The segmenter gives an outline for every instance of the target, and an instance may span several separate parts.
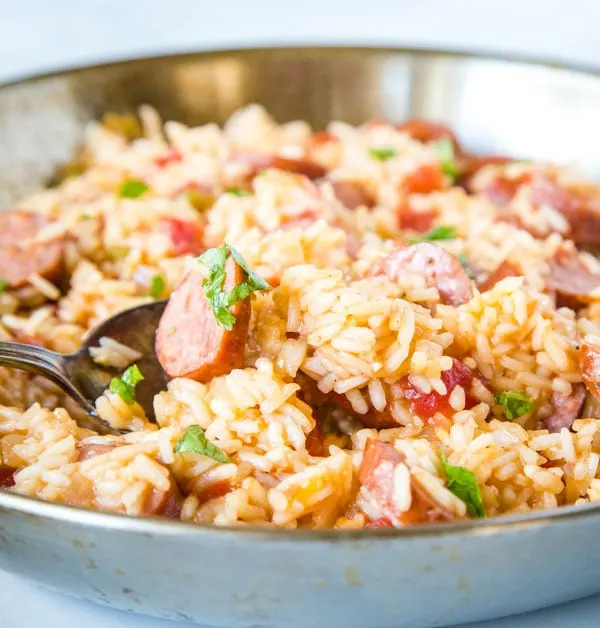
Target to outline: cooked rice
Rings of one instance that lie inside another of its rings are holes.
[[[223,129],[211,124],[191,129],[175,121],[163,124],[154,108],[140,110],[142,136],[133,140],[117,118],[89,126],[85,136],[86,171],[23,201],[17,207],[42,214],[54,221],[37,235],[41,241],[69,233],[65,258],[69,287],[66,293],[46,278],[33,274],[25,287],[0,295],[0,340],[36,341],[59,352],[73,352],[89,329],[117,312],[152,301],[151,282],[159,274],[169,295],[193,262],[178,250],[168,228],[192,224],[203,232],[203,248],[229,242],[274,289],[252,297],[252,316],[243,367],[205,383],[176,378],[153,400],[157,425],[150,423],[139,403],[129,403],[109,389],[95,402],[99,416],[116,428],[131,431],[121,437],[101,436],[76,424],[74,407],[51,383],[0,368],[0,466],[14,470],[14,492],[62,503],[139,516],[151,514],[150,504],[176,489],[181,495],[180,519],[197,524],[359,528],[385,519],[380,497],[365,488],[360,472],[365,450],[373,440],[389,444],[401,459],[390,477],[390,500],[399,526],[419,505],[414,485],[451,518],[469,517],[465,502],[452,492],[442,460],[474,473],[487,517],[600,500],[600,418],[585,415],[554,434],[544,427],[557,395],[571,395],[583,381],[578,356],[584,336],[600,334],[600,292],[592,294],[584,310],[561,308],[543,291],[551,257],[563,246],[570,227],[562,213],[550,205],[533,206],[531,185],[523,185],[509,204],[519,221],[498,220],[497,209],[483,193],[466,193],[444,173],[435,192],[409,194],[404,186],[417,169],[439,166],[435,143],[418,141],[390,124],[349,125],[334,121],[321,142],[305,122],[278,124],[256,104],[234,114]],[[443,294],[420,271],[394,279],[368,275],[375,261],[392,252],[400,239],[415,235],[397,217],[408,202],[413,219],[433,216],[432,226],[455,225],[458,237],[434,242],[450,253],[465,256],[477,280],[485,278],[505,260],[521,263],[525,276],[507,278],[458,306],[444,304]],[[230,193],[231,189],[249,187],[249,167],[230,158],[239,151],[314,161],[328,171],[320,181],[272,167],[254,177],[247,195]],[[140,353],[107,336],[89,351],[96,364],[123,370],[140,359]],[[504,167],[503,175],[511,180],[537,171],[567,185],[589,186],[569,170],[552,166],[514,163]],[[221,449],[228,462],[192,452],[174,451],[189,426],[200,426],[209,442]],[[374,205],[347,209],[336,196],[336,182],[360,182],[372,198]],[[532,410],[509,421],[493,396],[504,391],[524,393],[532,400]],[[447,398],[448,409],[425,418],[408,406],[407,388],[417,395]],[[457,358],[477,375],[470,386],[447,384]],[[118,190],[125,179],[142,179],[150,189],[138,198],[121,198]],[[390,415],[398,427],[378,429],[360,423],[374,413]],[[478,191],[494,180],[498,167],[488,165],[473,180]],[[597,257],[582,251],[577,259],[592,273],[600,272]],[[216,198],[200,209],[188,193],[190,188]],[[391,159],[373,159],[371,147],[394,149]]]

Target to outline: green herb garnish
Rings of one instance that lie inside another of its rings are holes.
[[[495,403],[503,406],[506,418],[510,420],[521,417],[532,410],[533,405],[532,399],[525,393],[514,391],[507,391],[500,394],[496,395],[494,399]]]
[[[126,369],[120,379],[116,377],[112,379],[109,388],[111,392],[119,395],[129,406],[135,402],[135,389],[137,384],[144,379],[142,374],[136,364]]]
[[[0,280],[0,295],[4,293],[6,290],[8,286],[8,285],[7,281],[3,280]]]
[[[133,179],[123,181],[118,195],[122,198],[128,198],[133,199],[138,198],[142,195],[149,190],[149,186],[142,181]]]
[[[226,463],[231,462],[226,454],[218,447],[212,443],[206,438],[204,430],[198,425],[192,425],[187,428],[185,433],[176,444],[174,449],[175,453],[183,453],[190,452],[202,455],[207,456],[219,462]]]
[[[218,323],[226,329],[231,330],[236,319],[229,309],[238,302],[246,298],[253,292],[258,290],[263,291],[272,289],[268,283],[251,270],[246,262],[237,250],[225,243],[221,247],[208,250],[199,257],[198,261],[209,269],[209,277],[202,282],[204,290],[214,315]],[[247,276],[247,280],[237,284],[230,292],[225,292],[223,288],[226,274],[225,269],[226,260],[230,255]]]
[[[442,465],[447,481],[447,488],[456,496],[466,504],[468,513],[471,517],[478,518],[485,517],[485,511],[479,487],[473,473],[467,469],[457,466],[453,466],[448,463],[446,455],[442,451],[441,456]]]
[[[381,161],[385,161],[395,156],[396,156],[396,150],[391,147],[369,147],[369,154],[374,158]]]
[[[113,246],[106,249],[107,253],[110,259],[114,261],[119,261],[123,259],[129,254],[130,248],[125,246]]]
[[[454,151],[454,146],[451,140],[444,138],[436,141],[436,155],[441,169],[443,173],[451,177],[453,181],[457,179],[458,175],[458,168]]]
[[[149,294],[152,298],[156,299],[164,292],[165,288],[165,281],[163,275],[157,274],[152,277],[150,286],[149,290]]]
[[[249,191],[244,189],[238,188],[231,188],[225,191],[228,193],[236,196],[241,197],[251,196],[253,194]]]
[[[432,229],[428,232],[420,236],[406,239],[408,243],[411,244],[430,241],[436,241],[454,239],[458,236],[458,232],[456,226],[452,225],[441,225]]]

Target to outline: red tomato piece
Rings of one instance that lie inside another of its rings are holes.
[[[170,164],[182,161],[183,158],[180,152],[173,148],[168,150],[165,154],[158,157],[154,159],[154,163],[160,168],[163,168]]]
[[[420,418],[425,420],[429,419],[438,412],[444,415],[449,415],[454,412],[449,403],[449,396],[457,385],[462,386],[465,392],[466,400],[465,407],[468,409],[476,405],[477,401],[470,393],[474,378],[478,376],[459,360],[454,359],[452,368],[442,373],[441,378],[447,388],[447,393],[442,395],[433,390],[429,393],[423,393],[412,385],[407,376],[401,380],[401,385],[404,391],[405,397],[411,404],[411,408]]]
[[[173,252],[174,256],[189,255],[198,255],[203,251],[204,247],[202,242],[203,236],[203,229],[200,224],[175,218],[162,218],[160,221],[160,228],[170,237],[173,247]]]

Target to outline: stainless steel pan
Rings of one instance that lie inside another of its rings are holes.
[[[570,508],[525,516],[394,530],[299,532],[209,528],[172,522],[126,518],[40,502],[0,491],[0,566],[64,592],[120,608],[218,626],[257,626],[375,628],[442,626],[517,613],[589,595],[600,590],[600,506]],[[320,128],[333,118],[355,123],[377,116],[400,119],[414,114],[442,120],[457,128],[463,141],[474,149],[577,164],[592,176],[600,171],[600,79],[591,73],[514,61],[423,51],[343,48],[302,48],[229,51],[147,59],[53,74],[7,85],[0,89],[0,204],[8,208],[13,199],[42,185],[59,163],[67,160],[81,138],[84,124],[106,111],[132,110],[141,103],[153,103],[164,116],[192,123],[223,120],[238,107],[260,101],[281,120],[307,119]]]

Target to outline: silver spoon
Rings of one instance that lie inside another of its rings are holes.
[[[89,414],[91,426],[103,433],[122,433],[110,426],[97,415],[94,402],[110,384],[111,379],[120,374],[118,370],[101,366],[93,361],[89,352],[90,347],[97,346],[101,337],[105,336],[118,341],[139,352],[143,357],[136,362],[145,379],[136,386],[136,400],[143,408],[148,418],[154,419],[153,398],[161,390],[165,390],[168,379],[156,356],[154,346],[156,328],[167,302],[163,300],[142,305],[122,312],[102,322],[89,333],[78,351],[72,354],[60,354],[47,349],[25,344],[9,342],[0,342],[0,365],[32,372],[47,377],[78,403]]]

